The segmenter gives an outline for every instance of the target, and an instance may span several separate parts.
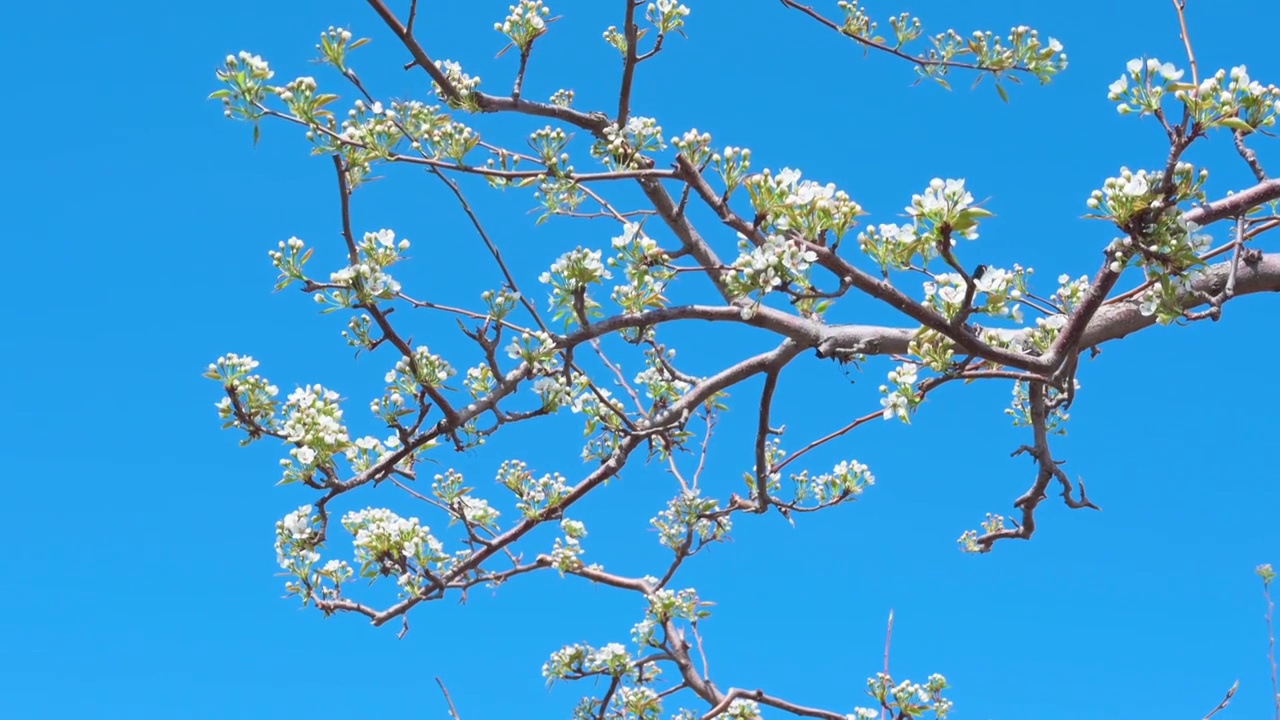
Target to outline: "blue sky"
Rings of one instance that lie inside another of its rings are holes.
[[[308,73],[350,99],[333,74],[307,64],[318,32],[336,23],[374,40],[352,62],[376,95],[427,98],[426,77],[397,69],[407,57],[363,2],[289,4],[129,3],[21,4],[11,12],[10,190],[3,194],[11,249],[38,265],[12,275],[0,458],[9,469],[4,531],[10,562],[0,603],[0,715],[27,718],[421,717],[446,716],[433,676],[444,680],[464,720],[511,714],[562,718],[587,687],[545,687],[538,670],[550,652],[571,641],[620,642],[643,610],[636,597],[547,573],[416,610],[406,639],[352,617],[325,619],[284,599],[272,548],[274,521],[312,498],[300,487],[274,488],[281,448],[264,442],[242,451],[213,415],[219,388],[200,376],[209,361],[228,351],[252,354],[281,389],[320,381],[353,399],[347,416],[359,418],[392,360],[384,351],[354,362],[338,335],[346,323],[297,294],[274,294],[267,250],[294,234],[317,246],[317,262],[338,261],[336,195],[329,160],[310,156],[296,129],[268,122],[258,147],[207,98],[221,57],[245,48],[270,60],[280,82]],[[849,712],[881,662],[886,614],[896,612],[891,668],[896,678],[946,674],[959,718],[1200,717],[1239,679],[1242,687],[1226,717],[1261,717],[1271,709],[1258,563],[1280,561],[1272,443],[1280,392],[1266,367],[1275,342],[1273,299],[1250,296],[1230,304],[1221,323],[1143,331],[1084,363],[1069,436],[1054,445],[1104,512],[1073,512],[1046,502],[1036,537],[977,558],[957,552],[954,539],[989,512],[1003,512],[1031,479],[1029,462],[1008,456],[1027,437],[1002,415],[1010,388],[997,382],[932,395],[910,426],[877,422],[812,456],[814,469],[851,456],[870,465],[879,482],[860,502],[787,524],[776,515],[739,519],[733,541],[689,562],[679,582],[718,604],[703,631],[718,686],[756,687],[798,703]],[[751,147],[757,167],[791,167],[847,190],[879,222],[890,222],[931,177],[962,177],[996,215],[963,256],[974,263],[1031,265],[1047,287],[1059,273],[1092,274],[1108,229],[1078,220],[1089,192],[1121,167],[1156,167],[1165,158],[1157,125],[1116,115],[1105,89],[1132,56],[1185,61],[1169,2],[870,3],[879,17],[910,9],[933,31],[1030,25],[1063,41],[1072,66],[1048,87],[1012,87],[1010,104],[957,76],[954,92],[912,83],[907,65],[872,55],[772,1],[698,0],[686,31],[639,72],[634,111],[657,118],[670,135],[696,125],[723,144]],[[439,302],[473,305],[495,276],[465,218],[421,173],[393,169],[353,201],[357,230],[391,227],[415,243],[405,285]],[[525,93],[539,98],[568,85],[582,108],[615,106],[618,62],[599,32],[620,20],[621,3],[552,3],[564,17],[537,46]],[[644,574],[664,557],[647,522],[674,490],[662,473],[636,469],[583,504],[588,559],[620,573]],[[862,377],[805,357],[785,375],[776,412],[792,449],[874,407],[887,362],[869,363]],[[1190,1],[1187,15],[1202,72],[1244,63],[1261,82],[1280,82],[1280,62],[1269,39],[1248,31],[1280,24],[1280,9],[1262,0]],[[471,182],[464,189],[526,284],[568,247],[606,244],[614,229],[593,220],[533,226],[527,196],[495,194]],[[458,59],[493,91],[508,87],[515,62],[491,28],[509,2],[429,3],[419,28],[433,57]],[[576,429],[555,422],[515,431],[477,454],[438,457],[486,490],[499,461],[517,456],[541,471],[580,475]],[[744,385],[718,432],[705,492],[725,498],[749,466],[754,384]],[[674,336],[691,372],[707,373],[756,337],[685,331]],[[1211,168],[1210,196],[1247,185],[1249,175],[1218,136],[1189,156]],[[444,352],[466,350],[450,321],[411,316],[416,339]],[[439,523],[385,488],[354,493],[351,506],[385,505]],[[492,138],[517,138],[542,124],[488,117],[477,125]],[[847,319],[884,321],[883,312],[850,300]],[[1262,162],[1280,162],[1273,139],[1255,144]]]

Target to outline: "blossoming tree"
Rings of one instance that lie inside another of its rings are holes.
[[[1130,61],[1108,91],[1120,112],[1150,119],[1168,139],[1167,159],[1153,170],[1120,170],[1086,200],[1090,214],[1116,228],[1091,277],[1060,276],[1050,287],[1033,287],[1031,270],[966,264],[962,249],[989,215],[961,179],[935,179],[908,200],[905,223],[858,226],[863,208],[846,193],[788,169],[754,169],[748,148],[716,145],[699,130],[671,133],[631,109],[638,67],[682,31],[690,10],[674,0],[626,1],[620,24],[603,32],[621,58],[617,106],[578,109],[568,89],[541,100],[523,95],[525,71],[536,45],[554,41],[554,18],[541,0],[520,0],[494,28],[517,58],[512,89],[490,93],[457,62],[435,58],[414,31],[426,11],[410,0],[399,13],[380,0],[367,4],[407,52],[409,68],[431,79],[434,101],[380,99],[352,69],[352,53],[367,41],[335,27],[320,36],[320,57],[357,96],[343,118],[312,76],[277,84],[268,62],[247,52],[227,57],[217,75],[226,116],[251,122],[292,122],[332,164],[342,217],[343,267],[315,269],[305,241],[291,237],[269,253],[282,287],[297,286],[326,311],[347,316],[346,344],[388,358],[384,392],[369,403],[375,435],[356,435],[337,392],[318,384],[302,385],[282,398],[248,355],[226,354],[208,368],[224,390],[217,413],[250,442],[271,437],[287,446],[280,482],[309,487],[315,500],[287,514],[276,526],[276,550],[288,592],[325,615],[360,614],[377,625],[401,621],[422,604],[548,570],[639,595],[646,607],[627,644],[569,645],[551,655],[542,672],[551,681],[603,678],[602,690],[581,699],[574,717],[756,718],[761,706],[820,718],[945,716],[950,706],[941,674],[916,682],[879,673],[867,681],[869,706],[846,712],[802,707],[763,691],[721,688],[698,661],[697,623],[710,612],[695,590],[674,583],[685,560],[729,536],[733,520],[748,514],[814,512],[850,502],[875,481],[870,468],[852,458],[827,469],[803,469],[806,454],[871,421],[908,421],[934,389],[958,382],[1008,383],[1014,400],[1007,412],[1029,437],[1016,452],[1031,457],[1036,469],[1010,514],[993,514],[958,538],[961,551],[986,554],[1002,541],[1033,537],[1040,505],[1054,492],[1069,509],[1097,509],[1081,482],[1069,478],[1050,449],[1077,392],[1077,358],[1099,346],[1153,325],[1218,319],[1234,296],[1280,290],[1280,255],[1261,253],[1251,241],[1279,224],[1280,180],[1268,180],[1249,145],[1280,113],[1280,88],[1253,80],[1243,66],[1201,76],[1187,40],[1188,69],[1154,59]],[[401,286],[394,275],[411,244],[389,229],[361,232],[352,226],[349,203],[377,166],[396,163],[423,167],[453,193],[493,260],[494,283],[471,308],[446,307]],[[1047,83],[1068,66],[1061,44],[1024,26],[996,33],[926,35],[920,20],[903,13],[883,28],[855,1],[840,1],[832,17],[792,0],[781,1],[798,15],[871,51],[893,54],[942,86],[960,72],[993,78],[1000,93],[1021,75]],[[673,497],[651,520],[670,561],[644,577],[623,576],[581,559],[586,526],[572,517],[575,504],[635,463],[659,464],[675,479]],[[521,287],[455,179],[479,175],[495,189],[524,193],[546,217],[605,217],[617,223],[612,238],[549,258],[538,287]],[[885,368],[879,406],[786,453],[773,409],[778,378],[805,352],[834,363]],[[540,473],[515,458],[497,458],[496,485],[469,482],[448,465],[449,453],[477,449],[502,428],[559,414],[577,415],[586,441],[574,447],[590,470]],[[683,370],[665,330],[693,320],[748,326],[777,340],[767,352],[734,358],[707,376]],[[703,479],[702,468],[716,419],[731,408],[757,413],[754,452],[738,492]],[[1208,198],[1202,188],[1208,172],[1183,161],[1186,148],[1212,134],[1228,137],[1257,182],[1223,198]],[[446,357],[410,340],[400,321],[409,309],[452,315],[473,349],[470,357]],[[436,517],[430,524],[385,507],[335,513],[339,499],[386,482]],[[833,309],[836,299],[866,297],[901,316],[897,325],[849,324]],[[485,141],[476,127],[495,114],[527,121],[527,146],[510,147]],[[381,606],[367,597],[357,578],[393,583],[397,598]],[[764,390],[746,406],[731,406],[728,391],[755,378]],[[550,547],[530,547],[528,535],[544,525],[559,528]],[[613,199],[614,189],[644,201],[636,208]],[[337,536],[351,536],[355,555],[344,555]],[[1206,228],[1216,224],[1224,241],[1215,247]]]

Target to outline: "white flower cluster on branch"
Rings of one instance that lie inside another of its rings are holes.
[[[299,384],[282,399],[251,357],[227,353],[205,372],[222,387],[217,416],[251,442],[268,437],[281,442],[282,484],[296,484],[314,498],[276,523],[275,552],[290,594],[326,614],[355,613],[378,625],[407,618],[414,606],[543,571],[636,594],[642,612],[626,643],[571,644],[553,652],[541,670],[549,683],[596,678],[604,690],[580,700],[575,718],[760,718],[765,708],[821,719],[946,717],[951,708],[942,675],[920,684],[878,673],[866,683],[873,706],[840,713],[799,706],[760,690],[721,689],[709,678],[698,629],[712,606],[692,588],[672,589],[681,570],[756,514],[776,512],[789,519],[853,502],[878,482],[870,467],[855,459],[811,456],[863,424],[883,419],[910,423],[937,387],[978,382],[1008,382],[1013,396],[1006,413],[1031,439],[1015,451],[1035,461],[1035,476],[1009,514],[993,514],[960,537],[961,550],[984,554],[1001,540],[1031,538],[1037,505],[1054,491],[1069,508],[1096,508],[1081,483],[1062,472],[1048,439],[1067,430],[1080,354],[1145,327],[1219,318],[1226,302],[1242,294],[1280,291],[1280,255],[1262,253],[1256,238],[1280,224],[1280,181],[1269,180],[1249,146],[1280,114],[1280,88],[1252,79],[1243,65],[1205,77],[1158,59],[1134,59],[1104,94],[1121,113],[1152,118],[1170,144],[1153,169],[1121,169],[1088,197],[1086,208],[1115,232],[1092,275],[1063,274],[1039,291],[1032,268],[981,263],[980,225],[992,216],[963,178],[935,178],[908,200],[902,221],[858,227],[867,211],[835,183],[805,179],[797,168],[753,170],[750,148],[718,144],[696,127],[667,137],[657,118],[637,113],[640,69],[690,26],[691,8],[674,0],[626,4],[626,15],[602,34],[622,58],[617,103],[601,110],[577,110],[574,90],[557,90],[546,103],[521,94],[535,49],[554,39],[556,17],[543,0],[519,0],[493,24],[515,69],[510,92],[490,92],[456,60],[433,59],[414,28],[429,11],[417,5],[403,21],[380,0],[368,1],[426,79],[437,104],[377,97],[351,65],[366,40],[335,26],[320,33],[319,57],[355,95],[346,108],[312,75],[275,85],[269,63],[248,51],[226,57],[216,74],[224,114],[258,126],[268,120],[293,124],[333,165],[341,202],[340,259],[319,270],[308,243],[293,236],[268,251],[280,289],[296,285],[327,312],[344,316],[346,345],[385,358],[382,391],[367,401],[370,415],[348,418],[339,393],[318,383]],[[351,200],[376,168],[394,163],[424,168],[447,187],[493,262],[494,280],[465,308],[414,292],[401,267],[411,243],[387,228],[357,234],[351,223]],[[834,19],[793,0],[781,4],[867,49],[897,57],[942,86],[957,71],[989,76],[1007,100],[1006,81],[1022,75],[1047,83],[1068,66],[1061,43],[1023,25],[996,32],[930,32],[909,12],[888,17],[884,34],[872,8],[842,0]],[[649,525],[667,558],[653,575],[627,576],[584,562],[587,525],[574,507],[647,461],[670,479],[670,500],[650,509]],[[814,400],[833,428],[798,445],[774,416],[779,380],[803,353],[885,377],[861,415]],[[543,222],[553,217],[604,220],[543,258],[539,275],[511,268],[457,179],[479,176],[492,188],[526,196]],[[445,461],[450,453],[475,451],[510,425],[573,422],[572,445],[585,469],[534,470],[518,457],[497,458],[492,482],[470,483]],[[1183,160],[1189,146],[1218,131],[1228,137],[1258,183],[1219,200],[1206,195],[1207,170]],[[718,421],[728,412],[750,412],[756,428],[739,486],[706,469]],[[694,360],[669,346],[694,324],[751,332],[772,342],[770,350],[723,342]],[[396,489],[432,523],[382,507],[336,510],[365,485]],[[452,316],[463,342],[417,341],[413,316],[428,312]],[[894,326],[843,323],[831,308],[853,298],[899,316]],[[355,577],[395,586],[395,601],[380,605],[350,582]],[[517,133],[488,130],[494,116],[528,122]],[[330,535],[342,529],[352,540],[343,558]],[[1214,249],[1210,225],[1233,224]],[[673,709],[676,694],[699,706]]]

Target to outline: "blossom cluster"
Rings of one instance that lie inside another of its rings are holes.
[[[819,505],[840,502],[858,496],[869,486],[874,485],[875,479],[867,466],[857,461],[840,461],[831,471],[811,476],[807,470],[791,476],[795,489],[794,502],[799,503],[805,500],[811,500]]]
[[[1045,424],[1046,432],[1066,436],[1065,424],[1069,419],[1069,414],[1064,408],[1062,393],[1055,388],[1046,385],[1045,396],[1048,408]],[[1026,382],[1018,381],[1013,384],[1011,407],[1005,409],[1004,413],[1012,418],[1014,427],[1032,427],[1031,411]],[[1078,391],[1080,387],[1079,380],[1072,379],[1074,391]]]
[[[1131,264],[1141,267],[1150,286],[1142,296],[1141,309],[1144,315],[1155,315],[1159,322],[1167,324],[1183,316],[1182,302],[1197,276],[1203,271],[1204,263],[1200,256],[1209,248],[1211,237],[1198,231],[1200,227],[1184,220],[1176,203],[1187,199],[1204,202],[1203,184],[1208,175],[1205,170],[1196,171],[1188,163],[1177,163],[1171,182],[1172,190],[1166,190],[1162,172],[1131,171],[1123,168],[1119,177],[1108,179],[1101,190],[1095,191],[1088,201],[1089,207],[1127,231],[1126,235],[1113,241],[1107,250],[1111,257],[1110,270],[1118,274]],[[1131,227],[1138,213],[1143,213],[1141,227]],[[1166,192],[1172,195],[1171,202],[1165,202],[1159,197]]]
[[[1081,276],[1074,280],[1067,274],[1061,274],[1058,279],[1059,287],[1053,298],[1058,309],[1064,313],[1071,313],[1083,300],[1090,287],[1090,280],[1088,276]]]
[[[768,473],[765,479],[765,490],[771,495],[776,494],[780,487],[781,473],[773,469],[781,464],[787,453],[781,446],[781,438],[776,436],[769,439],[764,445],[764,469]],[[754,500],[759,498],[759,490],[757,486],[757,479],[755,473],[747,471],[743,473],[743,480],[748,489],[749,497]]]
[[[569,407],[576,413],[581,411],[581,403],[579,399],[586,389],[587,377],[578,374],[574,374],[571,381],[567,379],[564,373],[557,373],[553,375],[542,376],[535,379],[532,388],[541,400],[543,409],[550,413],[556,412],[562,408]]]
[[[947,371],[951,367],[954,357],[954,343],[945,335],[935,330],[923,326],[916,331],[909,343],[908,350],[909,354],[921,360],[922,366],[939,373]],[[885,420],[897,416],[900,409],[909,409],[910,398],[915,397],[915,393],[896,386],[897,380],[890,380],[895,384],[894,393],[904,393],[904,400],[890,400],[890,405],[884,406],[886,410],[893,408],[893,415],[886,416]],[[907,367],[906,375],[911,378],[914,374]],[[903,369],[899,369],[897,378],[903,378]]]
[[[473,489],[464,486],[462,474],[453,469],[448,469],[445,473],[435,475],[431,487],[432,495],[448,508],[454,519],[472,525],[496,531],[497,527],[496,522],[501,512],[489,505],[488,501],[473,494]]]
[[[632,659],[624,646],[618,643],[610,643],[598,649],[583,642],[566,646],[552,653],[547,662],[542,665],[542,675],[550,682],[568,679],[577,679],[593,675],[605,675],[618,678],[633,677],[635,670]]]
[[[1057,74],[1067,67],[1067,56],[1061,43],[1052,37],[1042,43],[1037,31],[1026,26],[1014,26],[1004,39],[989,31],[975,31],[966,37],[950,29],[931,38],[933,47],[919,57],[926,63],[917,69],[920,76],[931,78],[946,86],[944,78],[948,71],[947,63],[968,62],[983,70],[999,72],[1020,68],[1032,74],[1043,84],[1047,83]],[[997,77],[997,88],[1003,98],[1005,94]]]
[[[760,712],[759,703],[754,700],[740,698],[736,698],[731,702],[722,715],[716,716],[730,720],[759,720],[762,716]]]
[[[980,218],[988,217],[992,214],[973,205],[975,199],[966,188],[964,179],[948,179],[934,178],[923,192],[912,196],[911,203],[905,210],[913,219],[917,228],[917,233],[926,238],[945,238],[953,232],[969,240],[977,239],[976,225]]]
[[[923,192],[912,196],[911,203],[905,210],[912,222],[908,224],[882,224],[864,229],[857,238],[861,251],[879,264],[886,278],[890,269],[899,270],[917,267],[924,268],[939,255],[939,247],[949,251],[954,244],[954,234],[969,239],[976,239],[978,221],[991,216],[990,212],[974,205],[974,198],[966,188],[964,180],[934,178]]]
[[[546,30],[546,17],[550,15],[550,9],[540,0],[520,0],[517,4],[509,7],[509,12],[502,22],[494,23],[494,29],[504,35],[523,53],[527,53],[534,40]]]
[[[285,471],[281,483],[309,479],[316,468],[329,465],[335,455],[345,452],[349,445],[348,431],[343,422],[343,413],[337,393],[318,384],[299,387],[289,395],[282,410],[284,418],[280,428],[287,442],[295,444],[289,453],[293,458],[280,461]]]
[[[534,519],[557,507],[569,493],[570,489],[564,477],[558,473],[544,475],[536,479],[522,460],[507,460],[501,464],[497,473],[497,482],[515,495],[517,499],[517,508],[524,517]]]
[[[1152,114],[1160,110],[1162,100],[1173,90],[1181,88],[1178,82],[1185,73],[1168,62],[1162,62],[1155,58],[1149,58],[1145,62],[1139,59],[1132,59],[1127,64],[1125,73],[1108,87],[1108,99],[1118,103],[1117,110],[1120,114],[1127,114],[1137,110],[1140,115]]]
[[[674,403],[692,389],[692,378],[677,377],[670,363],[675,357],[676,351],[672,349],[660,350],[651,348],[645,350],[645,361],[646,369],[639,372],[633,379],[633,383],[644,390],[647,397],[655,402],[657,407],[664,407]]]
[[[352,534],[356,560],[361,563],[359,575],[373,580],[380,576],[394,576],[404,596],[411,597],[419,595],[426,589],[424,573],[439,568],[450,559],[442,545],[416,517],[404,518],[385,508],[368,508],[364,510],[348,512],[342,519],[342,526]]]
[[[885,223],[867,227],[858,234],[859,250],[880,266],[883,275],[887,278],[889,269],[905,269],[911,266],[917,255],[925,265],[937,255],[932,243],[924,242],[918,233],[914,224]]]
[[[620,433],[624,429],[626,413],[624,404],[605,388],[593,387],[576,395],[574,402],[574,412],[584,415],[584,434],[588,439],[581,453],[581,457],[584,461],[597,460],[603,462],[618,448]]]
[[[457,154],[456,151],[446,153],[443,146],[462,133],[455,129],[449,129],[449,125],[457,123],[448,114],[441,111],[439,105],[428,105],[418,100],[410,100],[401,102],[392,102],[388,115],[396,120],[396,127],[410,143],[410,148],[429,158],[436,158],[446,154]]]
[[[882,415],[885,420],[896,418],[909,425],[909,416],[923,399],[916,391],[915,386],[919,367],[914,363],[907,362],[900,365],[894,370],[890,371],[887,376],[888,384],[883,384],[878,388],[884,396],[880,402],[883,409]]]
[[[261,104],[266,95],[272,88],[265,82],[274,76],[274,72],[266,61],[259,56],[241,50],[237,55],[226,55],[223,67],[215,71],[216,79],[227,86],[214,92],[208,97],[222,101],[224,115],[229,118],[246,120],[256,122],[264,115]]]
[[[676,0],[655,0],[647,4],[645,18],[656,27],[660,35],[679,30],[684,26],[684,18],[688,16],[690,12],[689,8]]]
[[[276,536],[275,549],[279,566],[296,574],[300,571],[305,572],[311,565],[319,560],[319,554],[315,552],[315,546],[319,533],[319,518],[313,514],[313,507],[305,504],[276,523]]]
[[[1043,317],[1037,317],[1031,330],[1023,340],[1022,344],[1024,348],[1043,353],[1048,351],[1057,339],[1062,329],[1066,325],[1068,317],[1065,313],[1056,313]]]
[[[646,617],[659,625],[673,619],[695,622],[710,615],[694,589],[688,588],[678,591],[662,588],[646,595],[647,606]]]
[[[1155,316],[1158,323],[1167,325],[1184,317],[1184,303],[1186,298],[1192,295],[1195,281],[1205,272],[1203,266],[1192,266],[1183,271],[1173,274],[1155,273],[1150,276],[1150,285],[1144,289],[1139,297],[1139,312],[1145,316]]]
[[[725,275],[725,285],[733,298],[754,298],[754,305],[743,308],[742,313],[745,318],[751,317],[765,295],[785,285],[793,284],[804,289],[810,286],[809,274],[812,263],[818,258],[816,252],[805,247],[802,241],[777,234],[768,235],[763,242],[757,245],[750,242],[746,237],[739,234],[739,256],[731,265],[732,273]]]
[[[490,319],[499,322],[505,320],[518,304],[521,298],[520,294],[504,287],[497,291],[489,290],[482,292],[480,297],[487,309],[487,314]]]
[[[389,158],[396,145],[403,139],[405,127],[394,108],[387,108],[380,102],[367,103],[361,99],[356,99],[338,128],[335,137],[331,137],[326,132],[317,137],[313,130],[311,138],[322,149],[342,153],[349,166],[360,169],[360,178],[367,172],[372,162]]]
[[[385,270],[402,258],[402,253],[409,248],[409,241],[404,239],[397,241],[394,231],[383,229],[376,232],[366,232],[357,246],[356,262],[330,274],[328,284],[320,286],[324,289],[314,294],[313,299],[324,308],[325,313],[394,298],[400,292],[400,284]],[[307,257],[306,253],[294,261],[295,250],[291,247],[289,257],[281,251],[272,251],[270,255],[274,266],[281,272],[277,287],[282,287],[297,279],[304,279],[300,265]]]
[[[966,530],[957,541],[962,552],[971,553],[978,553],[981,549],[977,542],[979,536],[976,530]],[[984,534],[991,534],[1005,529],[1006,518],[1002,515],[987,513],[986,518],[980,525]]]
[[[230,396],[222,398],[216,405],[219,417],[226,422],[223,428],[234,426],[250,431],[249,440],[256,438],[255,429],[259,427],[269,429],[275,428],[277,404],[274,399],[278,393],[278,388],[263,377],[250,372],[258,367],[259,362],[250,356],[241,356],[234,353],[228,353],[209,365],[204,377],[221,382],[225,391],[235,394],[235,403]],[[240,414],[235,411],[239,404]]]
[[[536,222],[541,223],[553,215],[574,212],[587,197],[581,186],[573,178],[553,173],[544,173],[535,178],[538,183],[537,189],[533,194],[533,199],[545,210]],[[564,172],[572,172],[572,166],[565,166]]]
[[[966,308],[966,297],[970,300],[969,310],[995,317],[1008,317],[1017,323],[1022,321],[1021,307],[1016,301],[1021,299],[1025,293],[1025,273],[1016,265],[1014,271],[997,268],[984,268],[982,273],[968,281],[958,273],[942,273],[934,276],[933,280],[924,282],[925,303],[945,318],[953,318]],[[973,296],[969,298],[969,281],[973,287]]]
[[[279,566],[293,578],[285,582],[285,589],[288,594],[300,597],[304,606],[314,601],[333,601],[341,596],[342,584],[353,577],[353,572],[345,561],[336,559],[328,561],[318,569],[314,568],[320,557],[317,551],[321,530],[320,519],[311,505],[305,505],[290,513],[276,523],[276,538],[275,547]]]
[[[697,168],[702,168],[707,161],[711,159],[713,152],[710,147],[711,135],[693,128],[682,135],[670,137],[670,145],[675,148],[677,152],[688,160],[691,165]]]
[[[867,680],[868,694],[884,708],[889,710],[892,717],[902,717],[919,718],[926,712],[932,712],[938,720],[943,720],[952,709],[951,701],[942,697],[942,692],[949,687],[945,678],[939,674],[930,675],[924,685],[907,681],[903,681],[895,684],[890,676],[882,672]],[[867,711],[861,709],[855,712],[855,717],[868,717]]]
[[[435,61],[435,65],[443,74],[451,86],[456,95],[452,95],[437,83],[432,84],[433,90],[439,99],[451,108],[473,111],[478,109],[476,102],[477,89],[481,82],[481,78],[477,76],[473,77],[463,71],[459,63],[446,59]]]
[[[1116,109],[1121,114],[1153,115],[1160,111],[1166,98],[1172,97],[1184,106],[1199,132],[1219,128],[1245,134],[1274,125],[1276,116],[1280,111],[1280,89],[1273,84],[1263,85],[1250,77],[1245,65],[1233,67],[1228,71],[1221,69],[1196,84],[1182,82],[1185,72],[1171,63],[1152,58],[1144,60],[1134,58],[1127,63],[1125,73],[1108,87],[1108,99],[1117,103]]]
[[[530,370],[534,375],[549,374],[557,367],[557,347],[555,341],[548,333],[541,331],[523,333],[512,341],[505,349],[508,357],[519,360],[529,365]]]
[[[855,223],[857,217],[863,213],[861,207],[832,183],[823,185],[811,180],[802,180],[800,171],[785,167],[775,175],[767,169],[758,174],[746,178],[745,183],[753,207],[758,217],[763,217],[770,228],[779,233],[793,233],[807,240],[818,241],[831,234],[835,245]]]
[[[877,34],[878,25],[859,4],[858,0],[841,0],[837,4],[843,15],[840,31],[847,36],[862,40],[883,41]],[[899,50],[922,34],[922,25],[919,19],[905,12],[889,18],[889,22],[894,32],[894,42],[889,46],[894,50]]]
[[[337,95],[317,93],[318,85],[314,77],[308,76],[300,76],[282,86],[273,88],[275,93],[285,104],[288,111],[301,120],[309,127],[318,127],[324,124],[328,125],[333,116],[332,112],[326,109],[327,105],[337,98]],[[315,140],[314,130],[308,139]]]
[[[653,118],[632,115],[621,128],[614,123],[605,127],[601,137],[594,142],[590,152],[610,170],[632,169],[642,153],[665,149],[661,126]]]
[[[584,551],[580,543],[581,539],[587,535],[585,527],[582,522],[565,518],[560,522],[560,529],[564,534],[564,538],[557,538],[554,542],[553,549],[550,555],[553,567],[557,569],[562,573],[580,568],[583,564],[580,558]]]
[[[659,532],[659,540],[662,545],[678,553],[694,553],[707,543],[721,541],[726,537],[732,526],[728,516],[718,517],[719,505],[717,499],[700,496],[698,488],[681,492],[670,500],[665,508],[649,522]]]
[[[580,247],[563,254],[539,278],[540,282],[551,286],[551,298],[550,307],[554,312],[554,319],[563,320],[567,325],[584,322],[587,318],[600,316],[599,303],[592,299],[586,292],[589,285],[598,284],[612,277],[602,261],[602,251],[586,249]]]
[[[535,152],[549,174],[558,178],[572,173],[574,168],[568,164],[569,156],[566,150],[570,137],[564,130],[547,125],[543,128],[534,131],[529,138],[529,145]]]
[[[275,286],[276,291],[283,289],[294,281],[305,281],[303,267],[312,254],[311,247],[304,250],[305,242],[296,237],[291,237],[286,241],[279,241],[277,250],[267,251],[273,265],[280,273]]]
[[[1087,207],[1100,217],[1113,221],[1117,226],[1124,228],[1135,216],[1168,197],[1171,204],[1192,200],[1204,200],[1203,186],[1208,177],[1208,172],[1204,169],[1196,170],[1190,163],[1180,162],[1175,164],[1174,171],[1166,189],[1164,171],[1130,170],[1123,166],[1118,176],[1105,179],[1101,189],[1094,190],[1086,202]]]
[[[400,438],[395,435],[389,435],[384,441],[372,436],[364,436],[356,439],[350,443],[344,452],[344,456],[350,466],[352,471],[358,473],[364,472],[380,463],[390,455],[400,450],[401,444]]]
[[[726,195],[733,193],[744,181],[749,175],[751,150],[734,146],[727,146],[722,151],[711,156],[711,166],[716,171],[726,188]]]
[[[680,32],[684,25],[684,18],[688,16],[690,11],[688,7],[675,0],[655,0],[647,5],[646,9],[645,18],[657,28],[659,38],[671,31]],[[603,40],[625,57],[628,52],[629,46],[626,34],[611,24],[602,34]]]
[[[321,61],[325,62],[342,72],[346,73],[346,53],[370,41],[366,38],[352,40],[353,36],[351,32],[344,28],[330,26],[327,30],[320,34],[320,43],[315,46],[321,53]]]
[[[456,370],[439,355],[431,353],[426,346],[417,346],[410,355],[399,357],[393,369],[385,373],[384,380],[387,384],[386,393],[401,393],[412,397],[417,394],[419,387],[441,388],[448,379],[456,374]]]
[[[607,259],[607,266],[622,269],[625,282],[614,287],[611,298],[626,313],[638,313],[663,307],[668,303],[664,293],[675,272],[666,264],[670,257],[658,247],[657,242],[645,234],[637,223],[625,223],[622,234],[613,238],[610,244],[617,254]],[[627,331],[633,337],[636,331]]]

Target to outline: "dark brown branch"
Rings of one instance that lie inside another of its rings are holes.
[[[769,436],[776,433],[770,426],[770,416],[773,398],[777,385],[780,368],[769,371],[765,376],[761,399],[759,405],[755,446],[756,501],[759,512],[764,512],[769,506],[771,501],[768,489],[769,478],[773,472],[767,453]]]
[[[1257,158],[1255,152],[1246,145],[1244,141],[1245,133],[1236,129],[1233,133],[1233,139],[1234,145],[1238,153],[1247,165],[1254,176],[1260,182],[1265,182],[1267,179],[1266,175]]]
[[[626,46],[616,122],[619,129],[625,127],[629,116],[632,87],[637,60],[638,29],[634,17],[636,9],[642,0],[623,0],[625,7],[623,28]]]
[[[1035,511],[1040,502],[1045,499],[1048,485],[1056,479],[1062,487],[1062,498],[1067,507],[1074,509],[1087,508],[1100,511],[1086,496],[1083,482],[1079,482],[1079,500],[1072,497],[1072,484],[1060,467],[1061,462],[1053,459],[1048,442],[1048,414],[1050,410],[1044,383],[1032,381],[1028,383],[1028,412],[1033,431],[1034,445],[1020,447],[1012,455],[1029,454],[1037,464],[1038,470],[1035,480],[1029,489],[1012,504],[1021,511],[1021,522],[1016,528],[1006,528],[986,533],[975,540],[979,552],[989,552],[995,542],[1005,539],[1030,539],[1036,528]]]

